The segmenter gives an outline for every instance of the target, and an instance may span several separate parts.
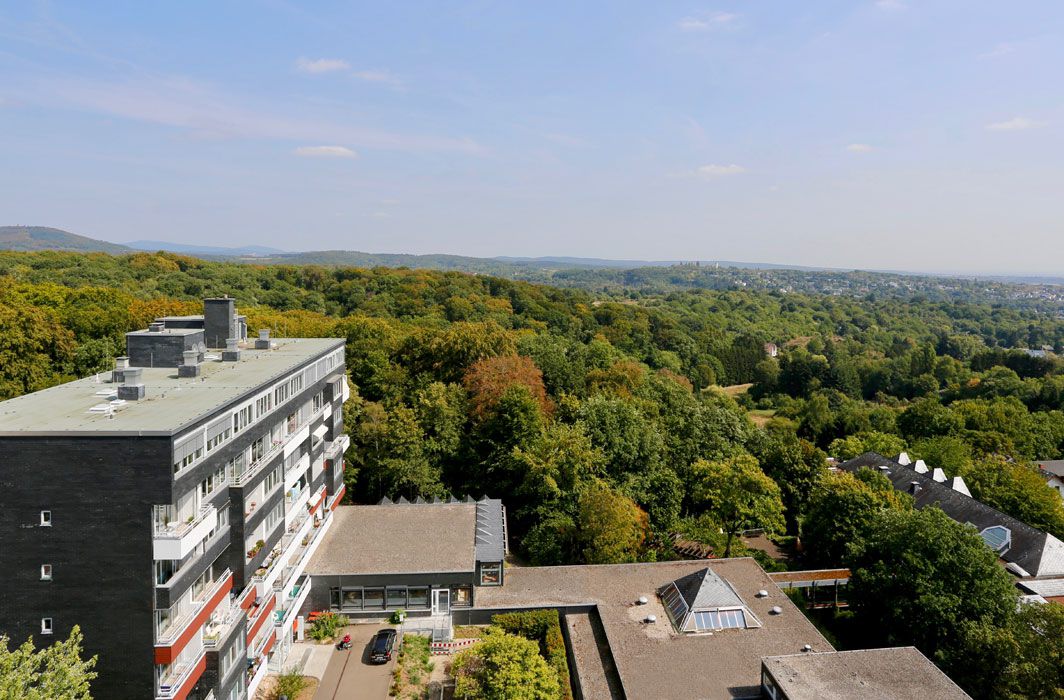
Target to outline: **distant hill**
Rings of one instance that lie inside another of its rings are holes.
[[[286,253],[282,250],[263,246],[226,247],[174,243],[165,241],[147,240],[138,240],[126,243],[125,245],[136,250],[155,252],[160,250],[195,256],[200,255],[229,257],[230,256],[271,256]]]
[[[52,250],[87,252],[101,252],[113,254],[123,254],[133,252],[130,247],[78,235],[54,228],[37,226],[0,226],[0,250],[27,251]]]

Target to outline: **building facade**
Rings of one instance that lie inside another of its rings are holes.
[[[127,356],[117,360],[114,371],[0,402],[0,632],[18,643],[32,635],[39,645],[67,635],[75,623],[83,629],[86,654],[98,654],[96,697],[235,700],[251,696],[268,669],[280,669],[294,637],[302,633],[298,613],[312,586],[302,571],[332,523],[331,512],[344,495],[343,456],[349,441],[343,433],[342,406],[348,395],[342,339],[270,339],[268,331],[247,343],[246,324],[231,299],[205,300],[203,316],[163,318],[127,337]]]

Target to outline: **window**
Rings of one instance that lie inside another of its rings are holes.
[[[270,494],[279,483],[282,477],[282,468],[280,464],[273,471],[268,474],[263,483],[263,494],[266,495]]]
[[[746,621],[744,612],[740,609],[729,609],[727,610],[715,610],[703,612],[694,612],[695,631],[741,628],[746,628]]]
[[[661,594],[662,601],[674,623],[679,628],[689,608],[675,584],[670,584]]]
[[[402,608],[406,606],[407,602],[407,591],[405,587],[389,587],[387,590],[387,603],[386,607],[390,609],[397,608]]]
[[[453,588],[451,592],[451,607],[470,607],[472,599],[472,586],[462,586]]]
[[[1011,546],[1011,531],[1007,528],[1003,526],[992,526],[983,530],[980,535],[986,544],[997,553],[1001,554],[1007,551]]]
[[[501,581],[501,575],[502,563],[481,563],[480,572],[480,586],[495,585],[500,585]]]
[[[408,607],[411,609],[427,609],[429,606],[429,589],[426,587],[410,587],[408,590]]]
[[[157,560],[155,564],[156,584],[161,585],[166,584],[174,574],[178,571],[180,562],[177,560]]]
[[[49,635],[53,633],[53,622],[52,618],[41,618],[41,634],[49,634]]]
[[[50,527],[52,524],[52,518],[50,510],[42,510],[40,513],[40,525],[46,527]]]
[[[364,609],[384,609],[384,590],[379,588],[368,588],[364,590]]]
[[[343,609],[348,610],[361,610],[363,606],[362,595],[362,589],[343,589],[342,604]]]
[[[52,581],[52,564],[41,564],[41,581]]]

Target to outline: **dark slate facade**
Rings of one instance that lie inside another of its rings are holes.
[[[165,438],[78,437],[0,437],[0,541],[4,542],[0,562],[0,630],[17,644],[32,635],[38,646],[68,636],[74,623],[84,632],[86,655],[99,654],[98,678],[92,685],[95,698],[143,698],[150,694],[153,683],[153,602],[151,505],[170,501],[170,440]],[[53,635],[41,635],[41,618],[52,618]],[[41,565],[52,565],[52,581],[41,581]],[[51,526],[41,526],[41,510],[51,513]]]

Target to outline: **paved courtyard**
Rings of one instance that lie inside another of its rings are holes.
[[[352,635],[352,646],[350,650],[338,651],[334,646],[325,648],[332,652],[314,700],[385,700],[388,696],[392,672],[396,666],[397,649],[389,663],[381,665],[369,664],[369,642],[375,633],[387,625],[378,624],[351,625],[344,631]]]

